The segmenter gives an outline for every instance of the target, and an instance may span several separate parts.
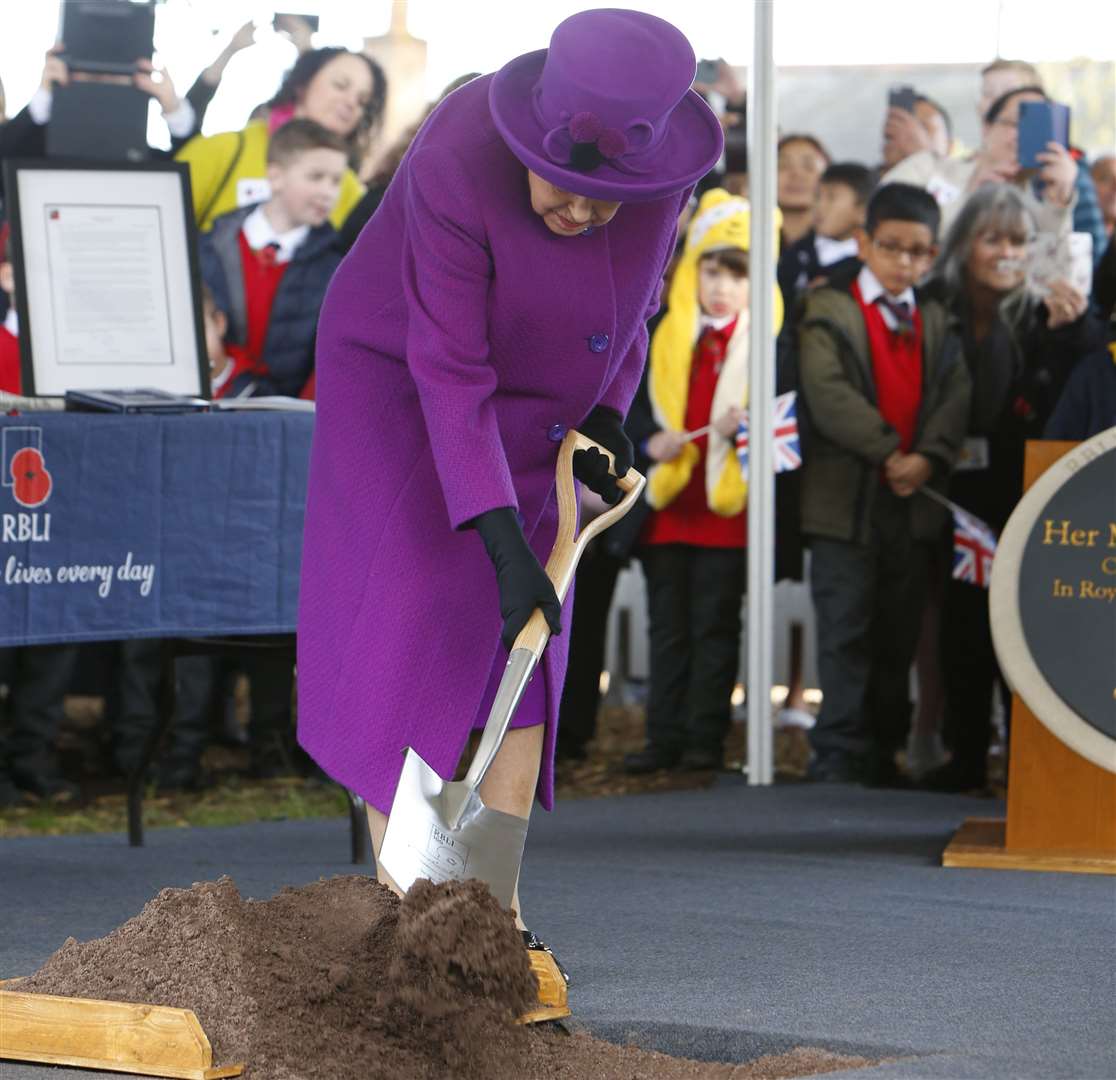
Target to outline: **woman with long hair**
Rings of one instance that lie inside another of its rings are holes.
[[[333,46],[303,52],[284,77],[278,91],[268,104],[267,119],[252,120],[240,131],[194,137],[176,156],[190,166],[195,216],[201,230],[208,230],[215,218],[242,205],[262,201],[268,197],[266,157],[270,134],[293,117],[313,120],[345,139],[349,149],[350,166],[343,179],[340,197],[330,219],[339,227],[365,190],[354,172],[383,120],[387,89],[386,78],[380,66],[369,56]]]
[[[928,289],[939,296],[958,318],[973,387],[968,439],[950,484],[950,499],[1000,532],[1022,494],[1025,440],[1040,437],[1076,361],[1103,343],[1103,326],[1089,314],[1087,300],[1067,282],[1055,280],[1041,298],[1028,283],[1026,263],[1038,228],[1030,199],[1014,185],[998,184],[980,187],[965,202],[946,237]],[[944,739],[953,759],[924,777],[925,785],[942,790],[983,789],[986,782],[986,757],[990,740],[992,695],[999,673],[992,646],[986,591],[978,586],[950,579],[944,586],[940,641],[945,698]]]

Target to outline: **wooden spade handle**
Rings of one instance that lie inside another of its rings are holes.
[[[628,512],[638,499],[646,482],[645,477],[634,469],[616,480],[624,494],[619,502],[591,521],[578,533],[578,503],[572,468],[574,451],[595,448],[608,458],[610,469],[615,467],[613,455],[604,448],[572,428],[561,443],[556,470],[556,483],[559,507],[559,525],[554,547],[545,567],[560,602],[564,601],[580,558],[589,542]],[[551,633],[541,610],[536,609],[513,644],[512,650],[527,649],[538,659],[542,654]]]

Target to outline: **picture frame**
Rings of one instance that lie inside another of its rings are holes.
[[[177,162],[95,162],[55,159],[14,159],[4,162],[6,194],[11,228],[10,253],[15,277],[23,391],[27,396],[59,396],[70,390],[116,390],[147,388],[196,397],[209,397],[210,388],[203,319],[197,229],[194,222],[188,165]]]

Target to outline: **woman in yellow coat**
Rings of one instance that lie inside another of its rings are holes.
[[[202,231],[208,231],[217,216],[239,207],[265,201],[271,196],[267,176],[267,149],[271,133],[291,118],[311,119],[344,138],[350,147],[350,165],[343,177],[339,199],[330,219],[339,228],[365,190],[352,168],[358,165],[382,119],[386,100],[386,79],[380,66],[365,54],[333,47],[308,51],[299,57],[269,104],[268,119],[251,121],[243,130],[193,138],[175,157],[189,165],[195,218]]]

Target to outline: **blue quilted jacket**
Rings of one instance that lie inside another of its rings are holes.
[[[342,256],[337,244],[337,233],[329,222],[312,229],[303,243],[299,246],[281,280],[274,299],[262,354],[269,374],[256,380],[254,393],[298,396],[314,368],[314,345],[319,313],[330,279]],[[238,237],[246,217],[257,207],[245,206],[217,218],[211,231],[199,237],[201,275],[228,320],[227,343],[241,345],[246,342],[247,324],[246,301]],[[232,393],[237,394],[243,387],[233,384]],[[240,376],[239,382],[251,381],[251,377]]]

